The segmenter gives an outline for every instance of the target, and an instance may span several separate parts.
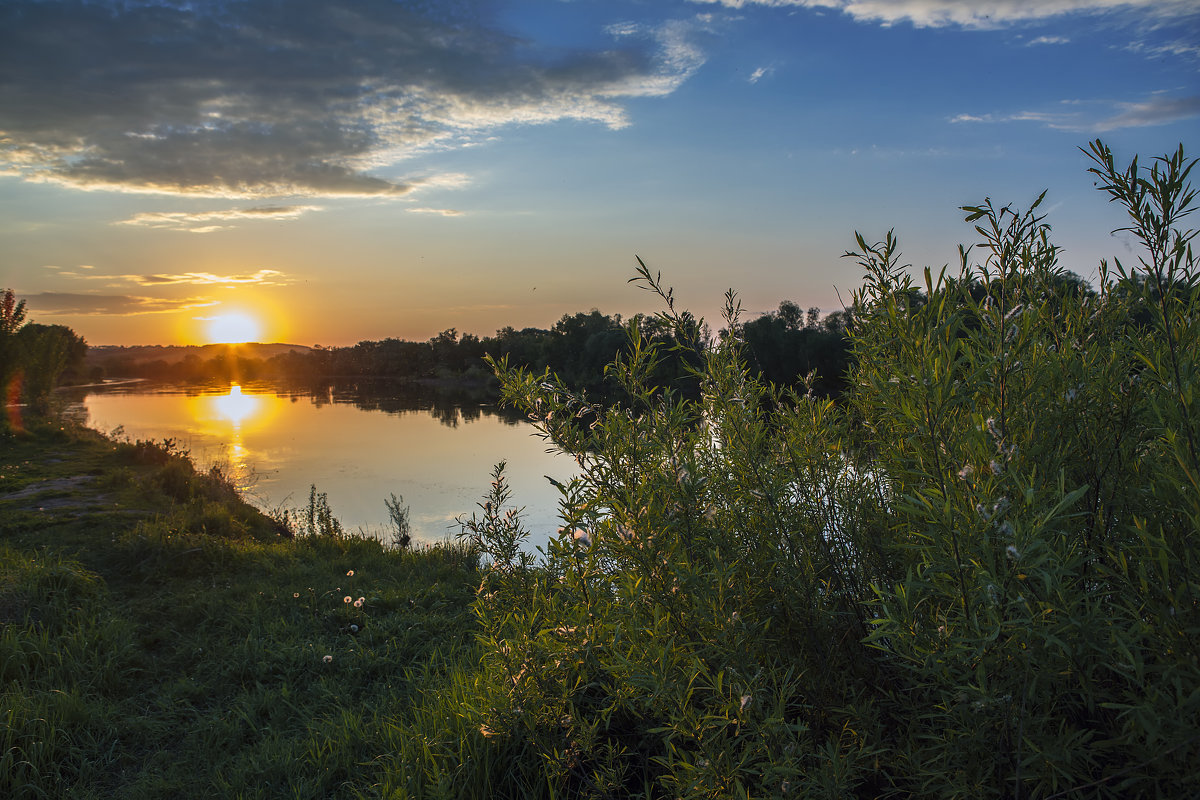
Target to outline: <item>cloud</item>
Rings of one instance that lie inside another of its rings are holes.
[[[159,286],[184,284],[201,286],[218,285],[229,287],[241,285],[253,285],[272,286],[283,285],[289,282],[283,273],[276,270],[261,269],[252,274],[232,275],[218,275],[211,273],[194,272],[178,274],[160,274],[109,276],[129,280],[140,286]]]
[[[109,295],[44,292],[24,297],[31,312],[55,315],[77,315],[128,316],[171,312],[215,305],[219,302],[205,297],[173,299],[128,295]]]
[[[1024,111],[1007,114],[959,114],[949,119],[952,124],[971,123],[1035,122],[1057,130],[1099,133],[1122,128],[1161,125],[1200,116],[1200,96],[1172,97],[1158,95],[1142,102],[1104,103],[1090,103],[1090,107],[1103,106],[1098,109],[1090,109],[1078,101],[1063,101],[1060,105],[1070,110]]]
[[[1026,46],[1050,45],[1059,44],[1066,44],[1070,42],[1069,37],[1059,36],[1038,36],[1028,42]]]
[[[1172,40],[1161,44],[1153,45],[1143,42],[1133,42],[1126,49],[1132,52],[1144,54],[1152,58],[1165,57],[1179,57],[1200,59],[1200,43],[1194,40]]]
[[[615,47],[548,51],[503,31],[488,17],[490,5],[482,2],[430,3],[419,0],[361,0],[352,4],[290,0],[285,11],[274,0],[198,3],[175,0],[9,0],[0,5],[0,172],[79,188],[226,197],[309,196],[393,196],[411,193],[422,182],[381,177],[378,171],[427,148],[464,146],[506,125],[581,120],[617,128],[630,124],[623,103],[630,98],[670,94],[704,62],[692,39],[696,21],[614,29]]]
[[[770,66],[766,67],[759,67],[754,70],[747,80],[750,84],[755,84],[764,77],[771,75],[774,71],[774,67]]]
[[[1120,104],[1123,111],[1096,124],[1095,130],[1102,132],[1127,127],[1139,127],[1166,124],[1184,119],[1200,116],[1200,96],[1195,96],[1180,98],[1172,98],[1159,96],[1144,102]]]
[[[416,213],[431,214],[445,216],[462,216],[464,212],[454,209],[450,209],[423,207],[417,208],[410,208],[406,210],[412,213]]]
[[[1136,11],[1142,14],[1167,18],[1197,15],[1194,0],[690,0],[695,3],[716,4],[738,9],[753,5],[780,8],[796,7],[837,10],[859,21],[890,25],[909,23],[917,27],[936,27],[994,28],[1017,23],[1043,20],[1068,14],[1101,13],[1116,11]]]
[[[197,212],[149,212],[139,213],[128,219],[119,221],[113,224],[204,233],[231,228],[231,224],[218,224],[223,223],[250,220],[286,220],[295,219],[308,212],[321,210],[322,206],[308,205],[291,205],[287,206],[261,206],[242,209],[233,209]]]
[[[55,270],[58,277],[72,278],[86,281],[99,281],[113,287],[123,284],[131,284],[143,287],[153,287],[174,285],[221,286],[229,288],[245,285],[274,286],[286,285],[292,281],[284,272],[271,269],[262,269],[250,274],[219,275],[205,272],[134,274],[82,273],[52,265],[44,265],[45,269]],[[80,269],[94,269],[90,266],[81,266]]]

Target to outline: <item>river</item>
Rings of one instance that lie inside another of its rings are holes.
[[[457,518],[475,512],[489,485],[493,465],[504,460],[515,506],[524,507],[531,548],[545,543],[556,528],[558,493],[546,476],[565,482],[576,472],[573,458],[547,452],[548,446],[521,417],[475,397],[375,382],[350,382],[313,388],[264,383],[183,386],[138,382],[77,388],[69,395],[75,415],[92,428],[129,440],[174,440],[203,469],[217,463],[229,471],[248,500],[264,510],[305,507],[312,486],[327,496],[329,505],[345,529],[386,536],[389,517],[385,502],[394,492],[408,508],[413,540],[436,543],[458,532]]]

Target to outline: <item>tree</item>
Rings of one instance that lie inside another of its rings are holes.
[[[25,316],[25,300],[17,301],[13,289],[5,289],[0,294],[0,402],[15,402],[17,393],[13,384],[19,365],[19,356],[16,344],[16,333],[23,323]]]
[[[49,410],[49,400],[51,393],[65,371],[78,367],[82,362],[87,350],[87,343],[68,326],[28,323],[20,328],[15,337],[20,360],[24,373],[24,392],[26,400],[38,411],[43,412]]]

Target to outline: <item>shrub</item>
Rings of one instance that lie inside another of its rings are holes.
[[[844,404],[762,384],[746,368],[737,297],[726,296],[726,336],[707,349],[658,277],[641,265],[637,281],[661,296],[672,337],[651,342],[632,329],[628,352],[607,371],[632,400],[622,408],[599,408],[555,379],[493,362],[507,402],[523,410],[554,445],[578,459],[582,474],[561,490],[562,529],[538,566],[520,555],[525,535],[498,470],[491,497],[465,530],[487,560],[476,602],[483,652],[479,676],[464,699],[462,752],[426,757],[444,787],[456,780],[449,762],[481,747],[515,761],[508,784],[449,786],[458,793],[677,797],[878,795],[1089,797],[1177,795],[1200,789],[1190,765],[1200,758],[1200,585],[1195,543],[1200,521],[1195,390],[1198,357],[1196,271],[1183,219],[1194,203],[1183,151],[1121,172],[1102,142],[1089,146],[1101,188],[1125,206],[1144,254],[1136,267],[1102,265],[1099,292],[1086,291],[1063,275],[1037,199],[1027,211],[985,203],[963,209],[982,241],[960,251],[958,274],[924,272],[923,291],[912,283],[893,234],[848,253],[867,273],[852,307],[854,363]],[[701,397],[683,397],[652,382],[667,340],[694,369]]]

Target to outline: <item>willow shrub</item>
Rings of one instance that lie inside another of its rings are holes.
[[[1183,152],[1120,172],[1101,142],[1089,147],[1102,188],[1130,211],[1130,232],[1146,251],[1136,267],[1104,266],[1098,293],[1065,279],[1036,201],[1028,212],[986,203],[965,209],[981,241],[960,251],[958,275],[925,273],[921,292],[900,266],[895,236],[850,253],[866,271],[855,298],[854,371],[840,403],[759,383],[745,369],[736,296],[726,296],[726,335],[711,345],[644,264],[636,279],[663,298],[663,314],[703,387],[699,400],[680,397],[649,379],[668,352],[631,329],[629,354],[608,369],[634,401],[623,408],[599,408],[554,379],[495,363],[506,401],[521,407],[555,447],[576,457],[581,476],[561,488],[562,529],[537,565],[521,547],[525,535],[498,468],[491,496],[464,530],[488,559],[476,601],[483,662],[459,713],[471,754],[496,760],[485,786],[454,785],[453,751],[442,755],[438,785],[459,794],[693,797],[760,796],[1168,796],[1196,790],[1200,745],[1198,498],[1196,269],[1182,219],[1193,207]]]

